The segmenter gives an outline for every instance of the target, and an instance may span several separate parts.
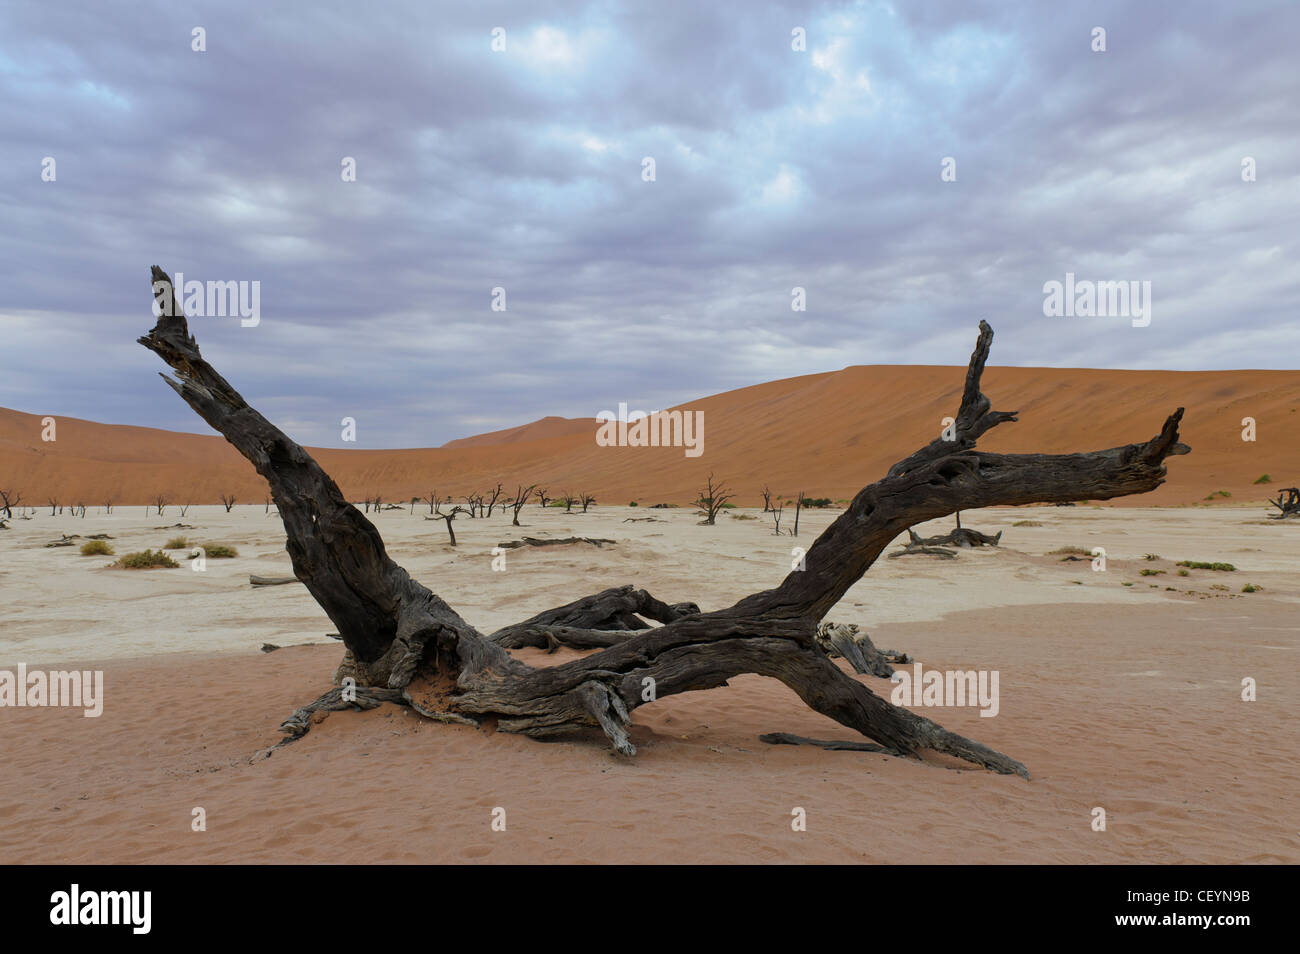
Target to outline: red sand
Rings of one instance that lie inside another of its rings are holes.
[[[8,762],[0,798],[0,862],[667,862],[1109,862],[1300,862],[1300,768],[1295,761],[1296,637],[1291,606],[1252,603],[1246,623],[1241,599],[1146,606],[1038,605],[956,614],[943,622],[882,625],[876,642],[914,652],[929,665],[999,668],[1002,712],[991,720],[970,709],[927,710],[926,715],[1024,761],[1033,776],[1028,782],[933,758],[927,763],[869,754],[762,744],[757,735],[778,730],[825,738],[854,738],[854,734],[806,708],[780,683],[747,675],[727,688],[670,697],[634,713],[635,759],[616,757],[599,736],[551,742],[432,723],[390,704],[368,713],[332,713],[304,738],[259,759],[256,754],[280,739],[275,727],[296,706],[323,691],[340,652],[338,645],[287,648],[268,655],[172,656],[104,663],[108,700],[99,720],[65,709],[14,709],[0,718],[0,741]],[[1253,673],[1261,679],[1259,702],[1240,701],[1240,678]],[[794,807],[807,810],[807,832],[791,831]],[[190,831],[194,807],[206,809],[207,831]],[[1090,829],[1096,805],[1109,814],[1105,833]],[[492,809],[506,810],[506,832],[491,831]],[[536,665],[571,657],[520,653]]]

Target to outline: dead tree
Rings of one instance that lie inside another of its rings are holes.
[[[565,505],[565,510],[566,514],[571,512],[572,507],[577,500],[577,499],[572,493],[565,491],[557,499]]]
[[[694,504],[705,509],[706,513],[706,518],[701,525],[714,525],[716,516],[726,502],[733,496],[721,481],[715,486],[712,473],[707,477],[706,488],[701,491],[699,497]]]
[[[425,500],[429,503],[429,515],[433,515],[439,499],[435,491],[431,491]]]
[[[763,513],[771,512],[771,492],[768,486],[766,484],[761,492],[763,499]]]
[[[596,498],[592,495],[585,493],[581,493],[579,499],[582,509],[582,513],[587,513],[589,506],[596,503]]]
[[[180,515],[183,519],[186,515],[188,510],[192,505],[191,503],[187,503],[179,506],[180,511]]]
[[[225,509],[225,513],[230,513],[236,501],[235,495],[226,495],[224,494],[220,496],[221,502]]]
[[[799,518],[804,501],[804,493],[800,491],[797,498],[794,523],[791,535],[797,537],[798,533]]]
[[[1270,515],[1274,519],[1284,519],[1296,517],[1300,517],[1300,488],[1293,487],[1279,490],[1277,499],[1270,499],[1270,503],[1279,508],[1280,513],[1276,515]]]
[[[810,707],[873,740],[889,753],[942,752],[1001,773],[1029,774],[1019,762],[887,701],[833,663],[816,639],[818,625],[903,529],[963,509],[1116,497],[1152,491],[1165,481],[1167,457],[1189,450],[1177,438],[1182,409],[1169,416],[1157,435],[1146,441],[1085,454],[1000,454],[978,450],[977,440],[993,427],[1016,419],[1016,413],[994,411],[979,387],[993,333],[983,321],[955,421],[955,441],[938,438],[893,466],[883,478],[863,488],[806,552],[803,570],[791,571],[779,584],[717,611],[680,614],[652,629],[626,631],[601,651],[555,666],[536,668],[510,656],[501,639],[484,635],[389,558],[379,532],[347,499],[312,457],[253,408],[200,354],[165,273],[155,267],[152,278],[161,313],[152,332],[138,339],[176,372],[165,379],[186,402],[245,456],[269,483],[283,520],[295,575],[331,618],[346,648],[335,679],[353,678],[356,688],[335,688],[292,714],[281,727],[291,739],[309,730],[313,712],[402,703],[435,720],[475,725],[485,720],[500,730],[544,739],[598,726],[620,754],[636,753],[628,734],[632,711],[649,701],[682,692],[715,688],[746,672],[782,680]],[[595,610],[596,624],[581,621],[556,638],[565,643],[608,630],[610,616]],[[618,589],[585,598],[600,606],[620,600]]]
[[[525,488],[518,484],[516,493],[513,499],[508,505],[513,510],[512,521],[512,526],[522,526],[519,522],[519,515],[533,491],[535,484]]]
[[[445,521],[451,547],[458,546],[454,533],[452,522],[458,514],[469,512],[459,505],[455,505],[450,511],[444,512],[441,510],[440,506],[435,509],[435,515],[442,518]],[[424,519],[432,519],[427,517]]]
[[[51,514],[52,516],[56,515],[60,507],[57,497],[51,497],[47,499],[47,503],[51,506]]]
[[[784,507],[784,502],[781,502],[780,507],[771,507],[768,511],[773,515],[775,524],[774,535],[781,535],[780,524]]]
[[[486,517],[490,518],[494,509],[502,495],[503,491],[503,485],[499,482],[495,489],[490,492],[491,496],[481,495],[480,499],[481,505],[485,500],[486,504]]]
[[[103,504],[104,510],[106,514],[111,514],[115,501],[114,497],[110,496],[105,499]]]
[[[161,516],[168,501],[167,496],[160,494],[156,496],[154,504],[157,515]]]
[[[544,510],[547,506],[548,502],[551,499],[548,495],[548,491],[545,489],[536,489],[535,494],[539,501],[540,505]]]
[[[12,519],[12,508],[21,504],[21,493],[10,490],[0,489],[0,508],[3,512],[5,517]]]

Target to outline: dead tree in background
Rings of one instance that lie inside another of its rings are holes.
[[[519,522],[519,515],[533,491],[535,485],[530,485],[526,489],[521,485],[517,485],[517,490],[513,500],[507,505],[513,510],[512,525],[517,526],[522,526]]]
[[[230,513],[236,501],[235,495],[226,495],[224,494],[219,497],[226,513]]]
[[[779,507],[771,507],[768,511],[773,515],[775,524],[774,535],[781,535],[780,524],[784,507],[784,502],[782,502]]]
[[[47,499],[47,503],[51,506],[51,514],[52,516],[56,515],[59,509],[59,505],[57,497],[51,497]]]
[[[186,516],[188,510],[192,505],[191,503],[187,503],[179,506],[180,512],[180,517],[183,518]]]
[[[598,725],[618,753],[635,754],[628,732],[633,710],[648,702],[644,687],[654,685],[654,698],[720,687],[744,672],[782,680],[811,708],[878,742],[883,751],[906,756],[932,749],[1002,773],[1028,774],[1021,763],[884,699],[833,663],[817,640],[818,624],[904,529],[964,509],[1084,499],[1099,500],[1147,492],[1164,483],[1167,457],[1188,452],[1178,439],[1180,407],[1148,441],[1084,454],[999,454],[978,450],[977,440],[993,427],[1016,419],[1016,413],[994,411],[979,387],[993,333],[984,321],[969,365],[952,442],[939,438],[894,465],[883,478],[863,488],[808,549],[802,570],[794,570],[773,588],[752,594],[729,607],[703,614],[673,603],[655,628],[619,630],[627,614],[641,614],[632,586],[607,590],[559,608],[550,636],[567,646],[598,633],[613,645],[557,666],[535,668],[509,655],[501,640],[484,635],[389,558],[380,535],[308,453],[256,411],[200,354],[165,273],[155,267],[152,280],[161,315],[152,331],[139,339],[176,373],[163,379],[203,418],[243,454],[269,483],[284,523],[294,573],[329,616],[346,648],[335,679],[353,678],[355,690],[334,689],[294,712],[281,728],[293,738],[309,730],[313,712],[397,703],[440,721],[474,724],[487,719],[498,730],[545,739]]]
[[[797,537],[798,533],[798,527],[801,510],[805,499],[803,491],[800,491],[797,498],[795,516],[793,529],[791,535]]]
[[[503,484],[497,483],[495,490],[491,491],[491,496],[486,498],[486,517],[489,518],[492,516],[493,509],[497,504],[503,493]],[[505,506],[503,501],[503,507]]]
[[[13,518],[12,508],[19,505],[21,501],[21,493],[10,490],[0,489],[0,509],[6,518]]]
[[[1300,517],[1300,488],[1291,487],[1279,490],[1277,499],[1270,499],[1270,503],[1279,508],[1280,512],[1278,515],[1269,515],[1274,519],[1285,519],[1295,517]]]
[[[430,492],[428,496],[424,499],[429,505],[429,510],[430,516],[434,514],[436,506],[438,502],[438,498],[435,490]]]
[[[452,523],[456,516],[462,513],[467,513],[468,511],[459,505],[455,505],[450,511],[443,512],[439,504],[435,510],[435,515],[442,518],[445,521],[451,547],[457,546],[457,542],[454,534]],[[433,519],[427,517],[424,519]]]
[[[539,501],[541,507],[545,509],[549,500],[547,489],[538,489],[534,492]]]
[[[712,473],[707,477],[706,488],[700,492],[700,497],[693,503],[697,506],[704,508],[706,512],[706,519],[701,523],[705,525],[714,525],[717,513],[721,510],[724,504],[733,496],[721,481],[715,486]]]
[[[764,485],[761,494],[763,498],[763,513],[771,512],[771,492],[768,486]]]
[[[557,499],[565,505],[565,510],[566,514],[571,512],[572,507],[577,498],[570,491],[564,491]]]
[[[154,504],[155,506],[157,515],[163,515],[164,509],[168,502],[167,496],[160,494],[156,496]]]
[[[112,495],[105,498],[103,505],[106,514],[111,514],[115,499]]]
[[[582,508],[582,513],[587,513],[589,506],[594,504],[596,502],[596,498],[592,495],[583,492],[579,497],[579,501]]]

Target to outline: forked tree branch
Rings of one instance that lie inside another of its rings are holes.
[[[1014,412],[994,412],[979,385],[994,333],[984,322],[967,373],[953,441],[935,440],[894,466],[883,479],[864,488],[808,550],[805,570],[792,572],[778,585],[716,612],[702,613],[691,603],[666,604],[631,586],[601,592],[484,636],[388,557],[378,531],[344,496],[310,455],[257,412],[201,357],[166,274],[155,266],[152,280],[161,315],[154,329],[140,340],[176,372],[168,382],[192,408],[241,452],[267,480],[284,522],[294,571],[334,623],[347,650],[335,678],[352,677],[366,690],[357,706],[402,700],[431,718],[458,723],[493,717],[500,729],[542,738],[598,725],[620,753],[634,753],[627,731],[634,708],[673,693],[718,687],[742,672],[779,678],[813,708],[902,755],[937,750],[1002,773],[1028,774],[1020,763],[884,700],[830,661],[816,626],[899,533],[924,520],[985,506],[1107,498],[1150,491],[1164,481],[1164,458],[1189,450],[1177,440],[1181,407],[1149,441],[1081,455],[1002,455],[979,452],[975,442],[991,428],[1017,418]],[[505,647],[564,644],[607,648],[558,666],[537,670],[511,657]],[[349,705],[337,688],[292,715],[283,728],[293,737],[307,730],[311,711]],[[644,629],[641,617],[664,624]]]

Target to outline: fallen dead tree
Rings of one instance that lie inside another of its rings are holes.
[[[558,666],[535,668],[511,656],[501,641],[483,634],[389,558],[379,531],[345,497],[312,456],[257,412],[200,354],[166,274],[155,266],[152,278],[160,316],[151,332],[138,340],[176,372],[167,384],[246,457],[268,482],[284,523],[295,573],[337,627],[346,649],[335,678],[343,683],[292,714],[281,728],[292,738],[307,732],[313,712],[402,703],[435,720],[476,725],[488,719],[500,730],[544,739],[598,726],[620,754],[636,753],[628,734],[633,709],[671,694],[714,688],[745,672],[782,680],[811,707],[901,756],[936,750],[1001,773],[1029,774],[1019,762],[881,698],[832,662],[816,639],[818,624],[901,531],[962,509],[1084,499],[1098,500],[1150,491],[1164,482],[1166,457],[1189,450],[1178,441],[1179,408],[1148,441],[1089,453],[1005,455],[978,451],[977,440],[992,427],[1017,419],[1015,412],[994,411],[979,386],[994,332],[982,321],[954,426],[955,440],[937,439],[893,466],[884,478],[865,487],[808,549],[802,567],[777,585],[715,612],[684,612],[651,629],[620,632],[586,624],[569,626],[569,640],[599,633],[612,645]]]
[[[1278,493],[1277,499],[1269,499],[1271,503],[1279,509],[1280,513],[1268,515],[1273,519],[1284,519],[1300,517],[1300,488],[1282,488]]]
[[[255,575],[249,575],[249,583],[254,586],[269,586],[282,585],[300,582],[297,577],[267,577]]]
[[[571,537],[548,539],[542,539],[525,536],[521,540],[500,542],[497,546],[503,549],[513,549],[526,546],[535,547],[540,547],[556,545],[566,545],[580,543],[593,545],[600,548],[607,544],[615,545],[617,541],[601,538]]]
[[[998,547],[1000,543],[1001,531],[992,537],[977,531],[959,526],[946,534],[922,538],[912,530],[908,528],[909,541],[902,549],[889,554],[891,558],[914,554],[925,554],[951,558],[955,557],[955,551],[945,548],[954,547],[966,549],[987,546]]]

